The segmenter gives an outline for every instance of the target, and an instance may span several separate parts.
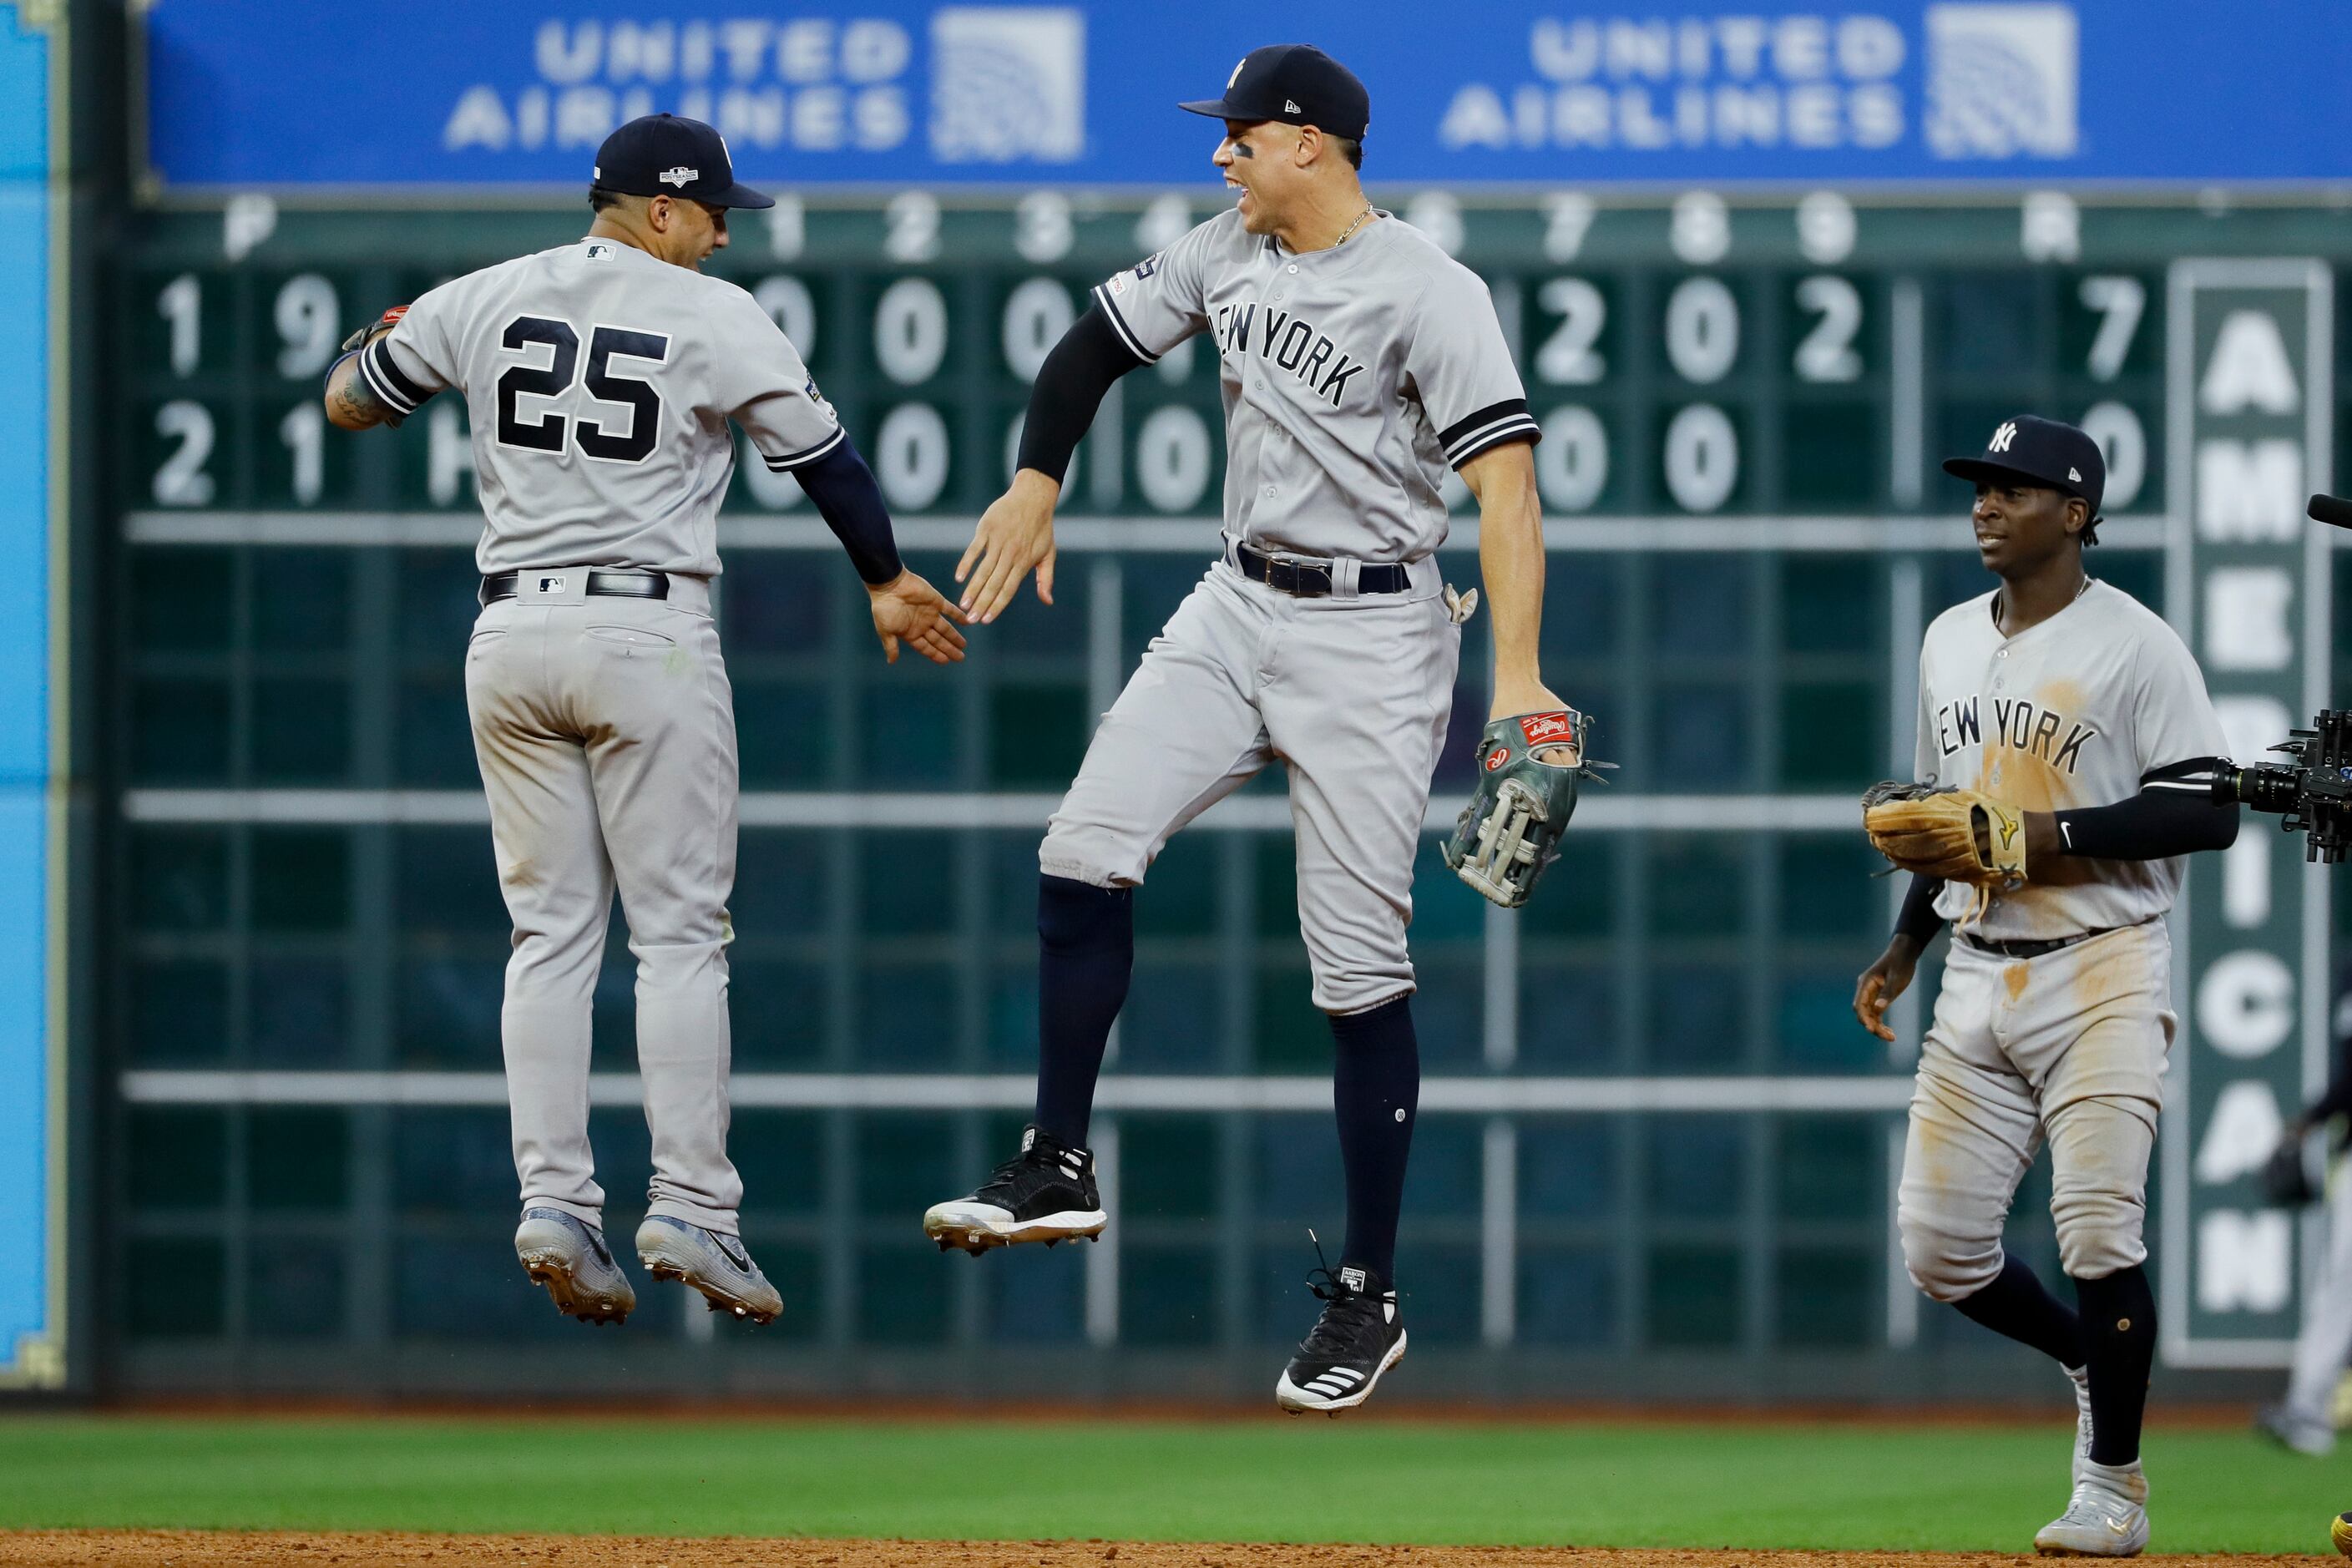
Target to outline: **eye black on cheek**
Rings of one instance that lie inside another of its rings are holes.
[[[1245,142],[1237,141],[1233,143],[1236,158],[1255,158],[1255,149]]]

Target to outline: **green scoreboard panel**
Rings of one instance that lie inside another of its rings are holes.
[[[1888,1352],[1922,1357],[1916,1386],[1981,1389],[1943,1314],[1919,1312],[1891,1238],[1891,1172],[1927,973],[1890,1055],[1846,1015],[1853,975],[1883,944],[1891,894],[1853,827],[1854,792],[1908,765],[1918,636],[1935,612],[1987,586],[1940,459],[2021,410],[2083,423],[2109,453],[2108,523],[2092,565],[2191,635],[2243,757],[2284,734],[2332,685],[2334,555],[2298,519],[2340,439],[2336,273],[2352,252],[2352,210],[2223,197],[2159,206],[2051,193],[1987,201],[1612,199],[1394,192],[1382,198],[1486,277],[1547,437],[1536,453],[1551,550],[1545,668],[1624,770],[1582,808],[1564,867],[1523,915],[1494,912],[1437,869],[1421,879],[1414,931],[1427,1083],[1403,1251],[1419,1340],[1464,1352],[1430,1375],[1479,1387],[1481,1354],[1543,1367],[1556,1388],[1643,1390],[1702,1352],[1715,1389],[1873,1387]],[[134,1383],[236,1382],[254,1344],[298,1381],[517,1377],[553,1320],[514,1275],[496,1027],[504,937],[458,680],[478,524],[464,407],[440,397],[397,432],[352,438],[324,426],[319,376],[349,329],[446,277],[583,233],[585,209],[281,209],[245,199],[131,217],[108,273],[113,947],[107,956],[121,1149],[115,1266],[173,1268],[188,1299],[119,1323]],[[1082,449],[1064,500],[1060,604],[1021,603],[952,672],[879,663],[851,575],[793,481],[740,463],[722,530],[721,626],[737,694],[746,795],[733,963],[746,1227],[798,1316],[709,1376],[854,1379],[871,1358],[1007,1340],[1095,1353],[1111,1387],[1124,1344],[1169,1345],[1251,1387],[1302,1318],[1300,1226],[1337,1221],[1324,1029],[1307,1005],[1280,781],[1257,783],[1171,847],[1139,903],[1139,972],[1105,1092],[1103,1158],[1124,1217],[1090,1255],[941,1268],[911,1220],[992,1161],[1028,1100],[1034,837],[1099,711],[1213,551],[1223,464],[1216,368],[1199,342],[1123,380]],[[709,268],[750,289],[793,336],[880,479],[915,564],[940,582],[1006,477],[1032,376],[1095,282],[1209,216],[1205,197],[942,199],[914,194],[745,215]],[[2293,1317],[2305,1248],[2253,1196],[2252,1167],[2320,1065],[2330,988],[2327,881],[2257,822],[2232,859],[2198,867],[2179,945],[2180,1039],[2155,1234],[2175,1363],[2271,1362]],[[598,1012],[597,1140],[615,1194],[640,1173],[625,951],[616,941]],[[1465,788],[1486,660],[1475,621],[1429,843]],[[2028,1185],[2011,1242],[2049,1264],[2046,1187]],[[1475,509],[1462,500],[1448,576],[1474,581]],[[761,1210],[782,1189],[818,1194],[803,1213]]]

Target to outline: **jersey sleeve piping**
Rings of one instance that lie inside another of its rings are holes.
[[[1105,285],[1097,284],[1090,292],[1101,306],[1125,345],[1134,353],[1144,364],[1156,363],[1161,356],[1149,351],[1124,320]]]
[[[780,456],[762,454],[764,463],[772,471],[787,472],[820,459],[838,447],[845,438],[845,427],[836,426],[829,436],[815,445],[794,453]]]
[[[1472,458],[1496,446],[1516,440],[1540,440],[1540,427],[1529,413],[1526,398],[1507,399],[1473,413],[1441,433],[1439,438],[1448,462],[1457,469]]]
[[[372,391],[402,416],[413,413],[432,395],[429,389],[420,387],[397,368],[385,351],[390,333],[375,338],[361,351],[356,365]]]

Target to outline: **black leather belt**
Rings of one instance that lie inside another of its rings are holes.
[[[589,596],[608,596],[666,600],[669,595],[669,583],[665,574],[590,570],[583,593]],[[522,572],[508,572],[483,576],[478,600],[485,606],[495,601],[520,596]],[[530,575],[536,579],[567,575],[576,567],[534,571]]]
[[[2098,928],[2075,934],[2053,939],[2001,941],[1983,939],[1968,932],[1958,933],[1958,939],[1979,950],[2011,959],[2030,959],[2058,951],[2120,928]]]
[[[1234,546],[1237,566],[1245,577],[1282,593],[1299,597],[1328,596],[1333,593],[1333,561],[1271,554],[1238,542]],[[1359,566],[1357,590],[1360,595],[1402,593],[1410,586],[1410,571],[1404,563],[1362,563]]]

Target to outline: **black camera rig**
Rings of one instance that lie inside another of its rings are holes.
[[[2290,739],[2269,749],[2295,758],[2290,763],[2227,763],[2216,773],[2210,787],[2216,801],[2242,804],[2256,811],[2283,815],[2282,831],[2307,830],[2306,861],[2332,864],[2343,862],[2352,841],[2352,710],[2328,709],[2318,712],[2313,729],[2291,731]]]

